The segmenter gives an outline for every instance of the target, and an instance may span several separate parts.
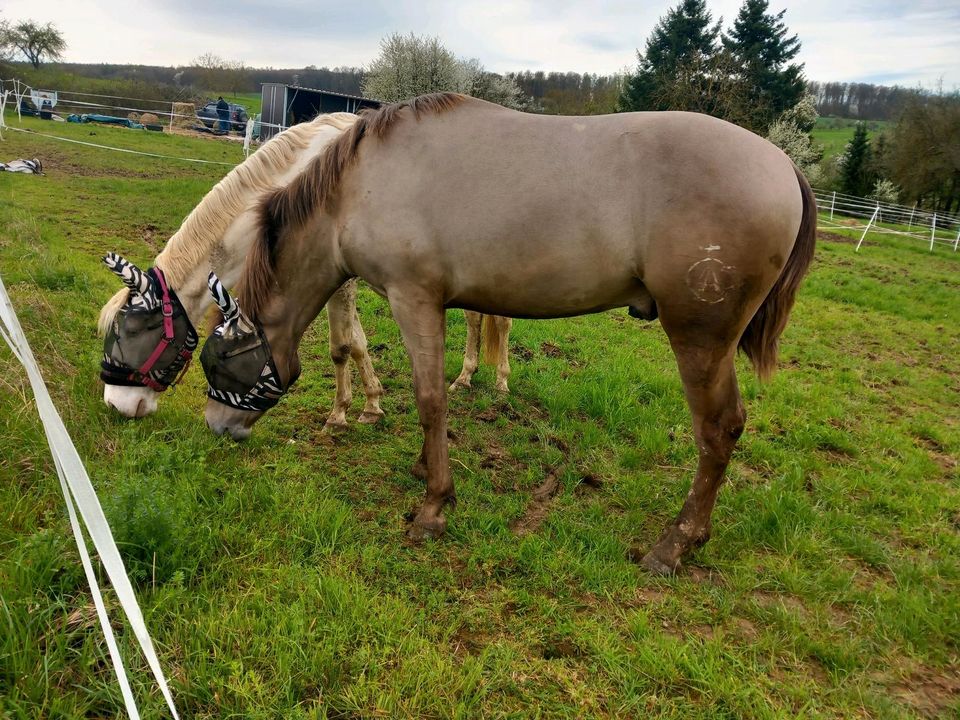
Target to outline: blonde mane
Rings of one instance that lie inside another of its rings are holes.
[[[271,139],[245,161],[234,168],[214,186],[186,218],[155,259],[154,264],[161,269],[172,287],[179,287],[199,263],[203,263],[219,243],[228,228],[238,215],[252,207],[260,195],[277,189],[277,177],[297,160],[299,152],[305,149],[323,128],[332,127],[341,132],[352,126],[358,119],[357,115],[349,113],[320,114],[314,121],[295,125]],[[125,288],[116,293],[101,310],[98,325],[99,333],[105,334],[118,310],[126,303],[129,291]]]

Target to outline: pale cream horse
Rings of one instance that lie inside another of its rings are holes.
[[[271,402],[294,381],[299,365],[297,349],[306,328],[345,279],[358,276],[388,300],[410,356],[424,443],[415,471],[426,476],[426,495],[407,533],[414,539],[441,534],[447,526],[443,508],[455,498],[449,463],[443,363],[446,308],[459,308],[511,317],[549,318],[586,314],[626,306],[635,317],[659,319],[674,352],[692,416],[700,463],[681,511],[648,553],[634,553],[652,572],[673,573],[685,555],[709,539],[711,513],[732,452],[746,422],[733,362],[739,347],[763,378],[776,367],[778,342],[815,249],[816,204],[808,182],[785,154],[762,138],[721,120],[693,113],[637,113],[592,117],[532,116],[466,97],[441,93],[364,114],[287,186],[264,198],[259,208],[260,229],[239,286],[239,306],[260,329],[254,334],[249,322],[225,325],[203,350],[204,367],[212,384],[244,359],[224,351],[229,342],[252,348],[233,377],[242,377],[244,390],[233,405],[208,400],[206,422],[216,432],[243,439],[263,412],[241,409],[247,400],[278,388]],[[260,368],[250,363],[266,355]]]
[[[300,174],[313,158],[355,121],[356,115],[345,113],[320,115],[314,121],[296,125],[273,138],[216,184],[189,215],[153,262],[162,270],[194,326],[198,328],[212,302],[206,283],[209,272],[214,269],[228,285],[236,282],[257,229],[256,202],[261,195],[285,185]],[[383,391],[368,354],[367,340],[356,312],[357,281],[349,280],[332,295],[328,304],[330,354],[335,366],[336,392],[333,407],[326,421],[327,428],[345,427],[352,400],[351,374],[348,362],[351,358],[358,368],[365,395],[365,405],[358,419],[360,423],[375,423],[384,414],[379,404]],[[107,385],[104,389],[104,402],[127,417],[142,417],[155,411],[160,393],[141,385]],[[102,334],[106,333],[119,309],[128,301],[129,291],[125,288],[114,295],[101,310],[98,326]]]

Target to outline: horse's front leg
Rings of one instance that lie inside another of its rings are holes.
[[[447,438],[447,398],[444,385],[444,367],[445,313],[439,298],[424,290],[415,289],[388,294],[393,315],[400,328],[411,361],[417,406],[424,437],[424,442],[421,460],[426,467],[426,494],[422,505],[416,514],[408,531],[408,537],[416,540],[441,535],[447,526],[443,512],[444,506],[454,500],[454,488],[450,474]]]

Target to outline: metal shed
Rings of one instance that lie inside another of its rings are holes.
[[[362,108],[368,107],[375,108],[381,105],[380,101],[335,92],[279,83],[262,83],[261,140],[265,141],[282,130],[292,125],[311,120],[321,113],[342,112],[356,112]]]

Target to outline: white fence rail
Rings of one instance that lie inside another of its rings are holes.
[[[837,192],[814,189],[819,215],[818,226],[824,228],[837,228],[863,231],[857,246],[858,250],[868,232],[891,234],[914,238],[929,244],[931,252],[937,244],[945,245],[956,251],[960,245],[960,215],[932,212],[913,207],[884,202]],[[864,221],[850,223],[850,219]]]

